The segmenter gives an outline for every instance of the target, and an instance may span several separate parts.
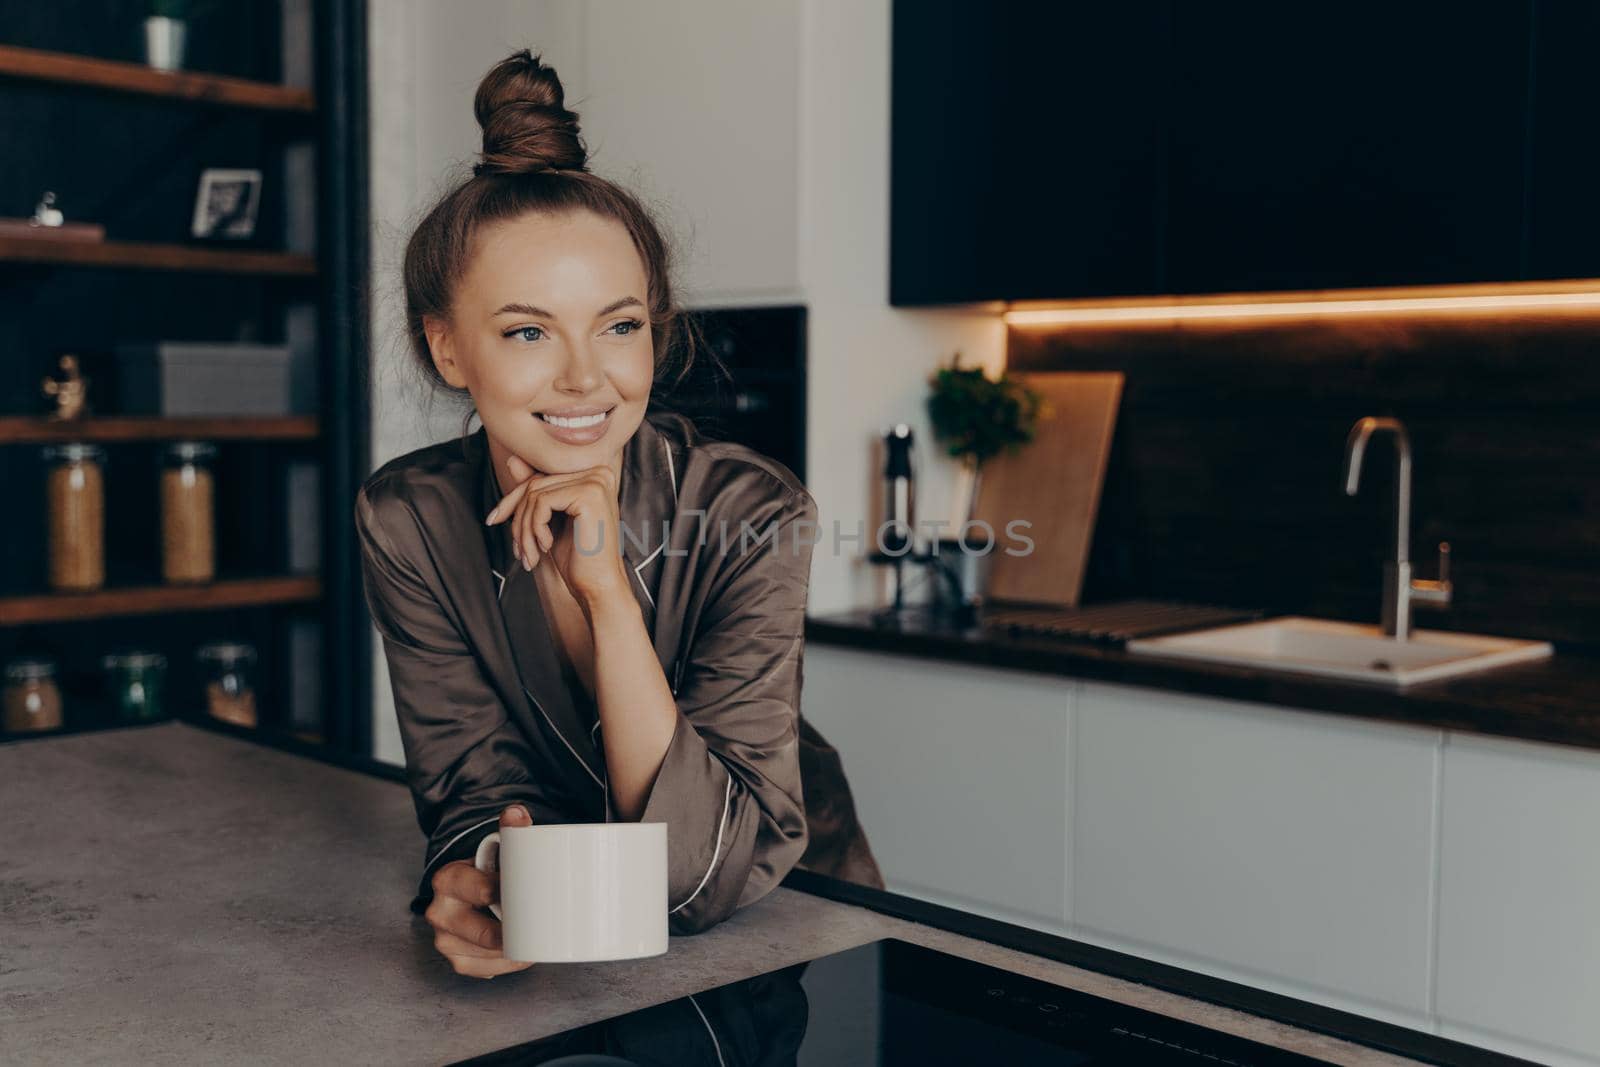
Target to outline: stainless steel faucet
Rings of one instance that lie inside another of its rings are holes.
[[[1347,439],[1344,469],[1345,492],[1352,497],[1357,493],[1365,447],[1373,433],[1380,430],[1392,430],[1396,439],[1397,462],[1395,519],[1396,531],[1393,557],[1384,567],[1382,621],[1384,635],[1408,641],[1411,628],[1411,610],[1413,603],[1443,608],[1452,601],[1452,586],[1449,575],[1450,549],[1448,541],[1439,544],[1439,578],[1435,580],[1413,579],[1409,554],[1412,457],[1408,435],[1400,420],[1389,417],[1364,417],[1356,422]]]

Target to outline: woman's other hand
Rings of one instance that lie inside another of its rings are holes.
[[[584,604],[628,589],[621,553],[621,531],[616,474],[607,464],[562,474],[538,474],[515,454],[508,459],[508,469],[520,483],[498,503],[485,520],[489,526],[510,518],[513,547],[526,570],[532,570],[543,556],[549,556],[572,595]]]
[[[491,979],[499,975],[525,969],[533,962],[508,960],[503,956],[501,923],[488,908],[489,903],[499,901],[500,875],[478,870],[470,860],[457,860],[441,866],[431,880],[434,898],[423,915],[435,931],[434,945],[458,974]],[[511,805],[502,812],[499,821],[500,828],[532,825],[531,817],[522,805]]]

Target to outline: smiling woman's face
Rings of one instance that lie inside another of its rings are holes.
[[[622,449],[643,418],[655,372],[652,338],[645,302],[648,297],[644,264],[622,224],[585,210],[559,215],[531,214],[480,229],[469,268],[455,291],[449,322],[424,319],[433,361],[449,385],[469,390],[486,430],[499,481],[506,490],[515,484],[505,461],[513,453],[542,473],[561,473],[606,464],[618,469]]]

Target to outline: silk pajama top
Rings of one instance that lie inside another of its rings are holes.
[[[800,714],[806,606],[817,510],[809,491],[785,465],[741,444],[705,439],[682,414],[650,411],[624,447],[618,488],[624,565],[678,709],[677,724],[640,820],[668,824],[669,930],[680,935],[706,929],[767,894],[795,866],[882,888],[883,882],[858,820],[838,755]],[[414,912],[425,909],[438,865],[471,856],[508,804],[519,801],[540,822],[620,821],[609,796],[601,723],[586,690],[563,670],[534,582],[511,552],[509,522],[487,527],[483,519],[501,498],[482,427],[474,433],[412,451],[381,466],[361,486],[355,505],[365,596],[386,656],[416,815],[427,840]]]

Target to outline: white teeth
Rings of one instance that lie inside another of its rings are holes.
[[[609,413],[602,412],[593,415],[578,417],[566,418],[554,416],[549,414],[541,413],[541,417],[552,424],[564,428],[581,428],[593,426],[603,422]]]

